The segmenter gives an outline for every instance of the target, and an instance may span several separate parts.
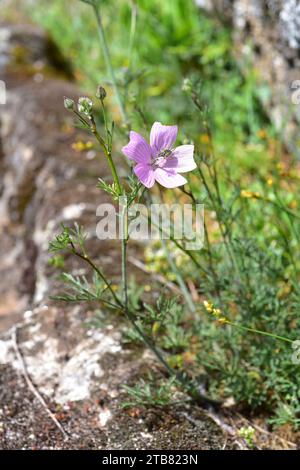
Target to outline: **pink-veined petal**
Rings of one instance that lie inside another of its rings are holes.
[[[134,171],[136,175],[141,182],[145,187],[150,188],[154,185],[155,182],[154,173],[153,169],[148,165],[147,164],[139,163],[134,167]]]
[[[180,173],[188,172],[194,170],[197,166],[194,160],[193,153],[194,155],[194,145],[181,145],[174,149],[171,155],[177,159],[177,164],[176,171]]]
[[[168,171],[169,170],[172,172],[177,172],[178,160],[178,159],[172,156],[166,158],[162,165],[160,165],[160,168],[163,168]]]
[[[182,176],[174,171],[166,171],[166,170],[162,168],[158,168],[154,170],[154,174],[155,180],[163,186],[167,188],[175,188],[179,186],[181,186],[187,183],[187,180]]]
[[[139,134],[131,130],[130,135],[130,140],[128,144],[122,148],[122,152],[130,159],[138,163],[142,163],[146,164],[146,163],[150,162],[151,156],[151,149],[149,145],[145,139]]]
[[[161,151],[167,149],[171,149],[176,140],[178,131],[178,127],[176,125],[170,126],[163,125],[159,122],[155,122],[151,128],[150,137],[150,145],[155,156]]]

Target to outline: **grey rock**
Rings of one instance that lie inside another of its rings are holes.
[[[14,70],[12,69],[23,67],[24,71],[35,73],[48,69],[50,71],[55,72],[70,79],[73,78],[72,68],[69,62],[64,58],[59,49],[43,29],[37,26],[20,24],[6,24],[0,25],[0,70],[1,76],[7,69]]]

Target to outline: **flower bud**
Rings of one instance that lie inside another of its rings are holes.
[[[64,106],[66,109],[71,111],[74,110],[75,102],[71,99],[67,97],[64,97]]]
[[[90,116],[92,112],[93,104],[92,100],[87,97],[80,97],[78,101],[78,111],[88,116]]]
[[[105,89],[100,84],[99,86],[96,93],[96,97],[102,101],[104,100],[107,94]]]
[[[182,91],[189,93],[192,91],[193,87],[191,80],[189,78],[185,78],[183,81],[182,86]]]

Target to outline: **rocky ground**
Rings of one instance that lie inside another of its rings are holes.
[[[71,309],[41,307],[26,313],[17,331],[17,347],[22,356],[21,362],[16,349],[16,340],[13,330],[8,331],[0,342],[1,367],[0,384],[0,426],[1,448],[6,449],[16,448],[29,449],[59,449],[64,448],[87,449],[214,449],[222,447],[227,440],[222,431],[204,411],[187,405],[177,405],[171,408],[131,408],[124,410],[121,405],[125,398],[121,388],[125,384],[132,384],[145,373],[146,369],[158,370],[152,358],[145,351],[128,349],[121,342],[120,331],[112,326],[102,330],[84,330],[83,325],[87,317],[87,312]],[[26,370],[35,387],[44,398],[48,408],[55,416],[64,430],[62,431],[55,425],[24,379],[23,360],[26,364]]]
[[[0,449],[50,449],[73,448],[96,449],[203,449],[246,448],[246,444],[238,435],[238,428],[248,422],[244,417],[234,418],[224,411],[217,414],[181,401],[172,407],[122,408],[124,397],[123,384],[133,384],[149,370],[156,374],[163,373],[150,353],[141,348],[130,346],[123,341],[121,318],[113,319],[100,329],[91,328],[89,322],[94,316],[96,305],[64,305],[49,300],[49,295],[60,290],[54,268],[49,265],[48,243],[59,230],[61,222],[70,225],[75,221],[84,225],[88,235],[88,249],[94,258],[100,260],[107,273],[118,282],[119,274],[119,254],[112,242],[99,242],[95,235],[97,205],[107,197],[96,188],[97,178],[107,175],[106,160],[97,158],[94,150],[79,154],[71,145],[78,139],[83,137],[79,130],[74,130],[69,115],[63,108],[63,96],[77,97],[79,92],[72,80],[72,70],[43,31],[31,26],[13,26],[1,25],[0,30],[1,41],[0,58],[0,73],[7,86],[7,104],[0,106],[0,277]],[[287,433],[283,436],[273,435],[261,427],[259,447],[294,448],[293,437]],[[69,258],[66,265],[76,274],[89,274],[81,264]],[[140,283],[152,282],[142,273],[132,269]],[[137,246],[131,246],[131,254],[135,255],[141,248]]]

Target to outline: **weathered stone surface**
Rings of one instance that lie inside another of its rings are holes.
[[[68,61],[66,61],[55,44],[45,32],[45,31],[37,26],[18,24],[12,24],[8,25],[0,23],[0,74],[8,74],[13,72],[21,66],[23,71],[23,79],[28,75],[33,75],[35,80],[39,82],[42,78],[41,74],[46,73],[59,75],[71,79],[73,76],[72,69]]]
[[[292,102],[292,94],[300,86],[293,82],[300,79],[299,71],[300,61],[300,35],[299,31],[300,21],[300,4],[298,0],[196,0],[198,5],[206,9],[220,18],[231,23],[237,54],[241,61],[249,60],[249,45],[252,45],[252,53],[250,57],[253,61],[254,66],[261,81],[269,84],[271,91],[270,97],[264,104],[267,112],[278,129],[283,129],[287,139],[287,144],[294,150],[294,140],[298,133],[300,113],[298,104]]]
[[[200,409],[186,405],[178,405],[163,409],[153,407],[146,410],[142,408],[132,408],[126,411],[121,406],[124,395],[122,388],[125,384],[132,385],[140,377],[150,370],[154,373],[158,373],[157,365],[148,353],[141,350],[133,350],[126,348],[121,339],[120,326],[109,325],[103,329],[83,328],[83,323],[93,315],[92,311],[77,307],[44,306],[26,312],[23,320],[18,329],[18,347],[24,359],[29,374],[33,382],[59,420],[70,437],[65,441],[27,386],[22,375],[22,369],[16,356],[14,344],[10,331],[3,335],[0,341],[0,449],[21,448],[56,448],[136,449],[207,449],[220,448],[224,441],[221,429]]]
[[[1,135],[3,154],[2,163],[4,170],[0,208],[1,219],[0,226],[2,243],[1,250],[3,254],[0,272],[4,279],[1,285],[1,293],[8,299],[8,307],[14,300],[19,310],[18,300],[23,306],[34,297],[36,290],[36,266],[50,238],[59,228],[60,223],[73,217],[65,208],[70,205],[85,204],[95,206],[97,201],[95,183],[97,176],[95,165],[91,162],[87,167],[85,157],[76,153],[70,148],[75,136],[72,131],[66,132],[63,127],[68,125],[69,116],[63,111],[62,98],[64,94],[74,95],[77,90],[67,82],[59,81],[45,80],[40,84],[27,83],[12,90],[8,87],[7,104],[1,108]],[[84,190],[79,182],[79,174],[83,181],[88,173],[89,180]],[[47,206],[47,220],[41,216],[45,206]],[[79,220],[79,212],[74,210],[73,219]],[[5,298],[2,302],[2,311],[6,303]],[[90,178],[94,171],[94,179]],[[45,232],[48,237],[43,238]]]

